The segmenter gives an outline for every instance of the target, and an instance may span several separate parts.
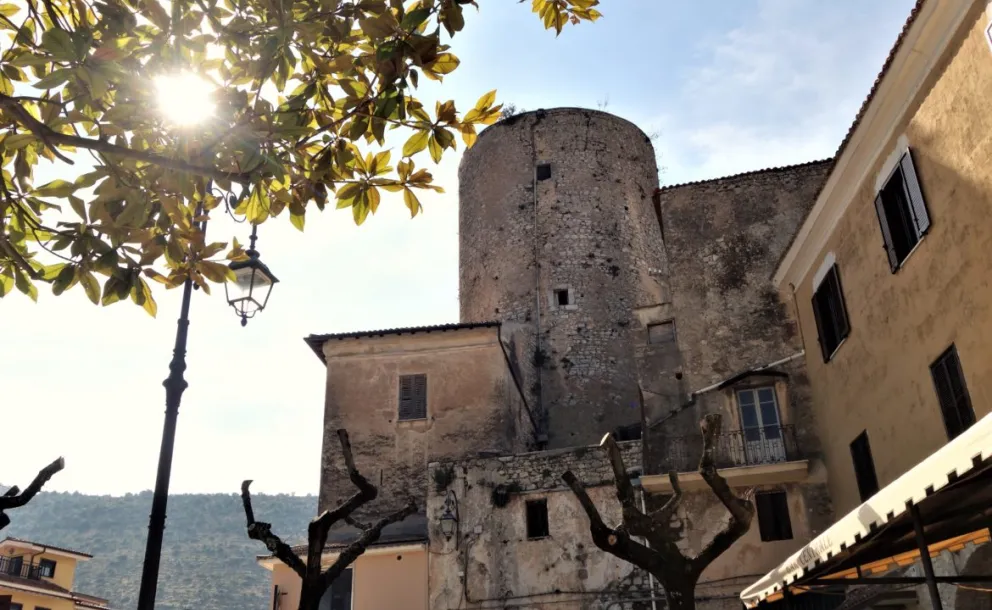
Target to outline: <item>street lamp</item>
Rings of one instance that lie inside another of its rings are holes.
[[[184,377],[191,296],[194,286],[190,277],[184,283],[180,316],[178,321],[172,360],[169,365],[170,374],[163,383],[166,390],[166,412],[155,487],[149,523],[149,531],[142,571],[137,610],[154,610],[165,525],[167,504],[178,412],[182,395],[188,385]],[[258,253],[254,248],[257,237],[257,225],[253,225],[251,246],[247,252],[250,258],[235,269],[235,262],[231,265],[237,279],[236,290],[241,290],[243,285],[247,285],[247,296],[232,298],[228,292],[228,301],[242,318],[242,326],[247,324],[247,319],[264,308],[273,284],[278,280],[259,259]],[[197,218],[203,214],[202,202],[196,213]],[[201,231],[205,232],[207,221],[202,221]]]
[[[257,225],[253,224],[249,248],[246,252],[248,258],[243,261],[232,262],[229,266],[235,276],[235,282],[225,283],[225,292],[228,302],[234,309],[241,319],[241,325],[245,327],[248,319],[264,309],[274,284],[279,281],[271,272],[265,264],[260,261],[259,254],[255,248],[257,236]]]
[[[447,541],[457,534],[459,524],[458,513],[457,498],[452,490],[448,490],[443,506],[443,511],[438,520],[441,531]]]

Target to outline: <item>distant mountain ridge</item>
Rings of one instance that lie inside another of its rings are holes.
[[[265,610],[269,605],[269,573],[255,563],[256,555],[268,552],[262,544],[248,539],[240,496],[236,494],[183,494],[170,497],[156,607],[160,610]],[[88,495],[77,493],[41,493],[25,507],[7,512],[13,522],[0,533],[0,539],[9,536],[66,547],[95,555],[93,559],[80,565],[76,576],[76,591],[108,598],[115,610],[131,610],[136,607],[152,494],[146,491],[120,497]],[[305,542],[307,525],[317,510],[317,496],[305,496],[253,494],[253,505],[258,519],[272,523],[274,531],[291,544]]]

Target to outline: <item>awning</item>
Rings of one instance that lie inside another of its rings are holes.
[[[887,486],[741,593],[740,598],[750,609],[762,602],[780,599],[787,584],[791,593],[799,594],[809,586],[824,585],[824,579],[840,584],[857,579],[861,585],[866,577],[875,576],[915,563],[920,557],[910,508],[914,507],[923,526],[923,536],[931,558],[944,550],[959,550],[966,545],[989,542],[992,522],[992,414],[990,414]]]

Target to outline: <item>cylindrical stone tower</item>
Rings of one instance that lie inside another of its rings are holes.
[[[601,111],[564,108],[518,114],[486,129],[464,157],[459,168],[460,228],[460,313],[462,321],[503,320],[503,334],[532,409],[541,415],[550,448],[597,442],[603,433],[641,421],[638,405],[638,351],[647,339],[643,311],[653,311],[668,301],[665,258],[660,227],[653,204],[658,178],[654,150],[648,137],[634,124]]]

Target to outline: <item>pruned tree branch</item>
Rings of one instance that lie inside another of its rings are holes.
[[[561,477],[575,495],[590,521],[590,528],[593,540],[597,547],[628,561],[641,568],[654,573],[657,568],[657,554],[647,547],[633,539],[626,531],[611,528],[606,525],[584,486],[571,471],[566,471]]]
[[[158,154],[117,145],[103,140],[65,134],[56,131],[34,117],[22,106],[17,98],[0,93],[0,106],[22,125],[34,134],[51,150],[54,155],[64,162],[73,164],[73,161],[61,153],[56,146],[60,145],[88,149],[104,153],[122,156],[136,160],[154,164],[166,168],[188,172],[214,179],[227,180],[243,184],[249,184],[252,172],[234,172],[196,165],[179,159],[174,159]]]
[[[249,538],[263,542],[268,550],[284,563],[292,569],[303,579],[306,575],[306,566],[300,558],[293,552],[292,548],[271,531],[271,524],[255,521],[254,514],[251,503],[249,488],[252,482],[251,480],[246,480],[242,483],[241,490],[242,500],[247,519],[247,530]]]
[[[4,514],[5,510],[16,508],[26,505],[43,487],[55,474],[64,468],[64,458],[60,457],[53,462],[41,469],[29,486],[22,493],[16,485],[7,490],[0,498],[0,531],[10,524],[10,517]]]
[[[325,511],[311,521],[308,527],[307,557],[305,561],[297,555],[271,531],[270,524],[255,521],[248,490],[251,481],[245,481],[242,486],[242,497],[247,518],[249,538],[261,540],[275,556],[294,570],[303,580],[299,609],[304,610],[316,610],[321,598],[331,583],[371,545],[379,539],[385,527],[404,519],[417,511],[417,507],[413,499],[403,508],[370,525],[353,518],[352,514],[359,508],[377,497],[379,491],[358,470],[355,464],[347,430],[341,429],[337,432],[340,441],[344,460],[350,479],[358,489],[354,495],[332,510]],[[334,563],[322,571],[322,559],[330,530],[333,526],[341,521],[360,529],[360,535],[339,553]]]
[[[715,438],[719,433],[721,426],[721,418],[719,414],[709,414],[703,418],[700,425],[704,446],[698,472],[731,515],[729,522],[700,552],[692,561],[693,568],[699,573],[748,531],[754,514],[754,508],[749,499],[739,498],[732,490],[727,482],[719,473],[715,465]]]
[[[360,537],[343,550],[334,562],[321,576],[321,581],[325,588],[331,585],[338,576],[365,551],[367,547],[379,539],[384,528],[390,524],[398,522],[415,513],[418,508],[412,499],[405,507],[381,519],[370,527],[362,528],[364,530]]]

